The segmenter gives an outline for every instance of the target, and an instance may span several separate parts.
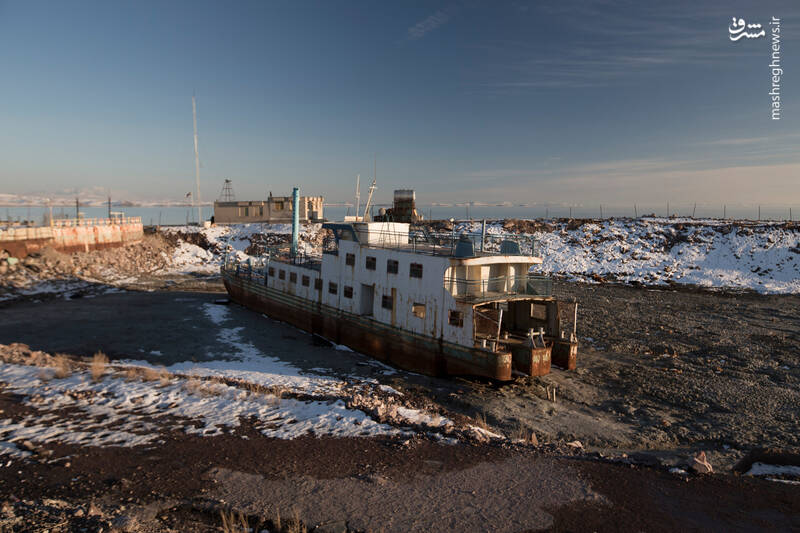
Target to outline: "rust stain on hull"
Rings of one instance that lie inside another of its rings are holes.
[[[569,370],[575,370],[577,366],[577,343],[564,340],[558,340],[554,343],[552,355],[552,362],[560,367]]]
[[[319,335],[335,343],[345,345],[354,350],[404,369],[434,376],[469,375],[486,377],[500,381],[512,380],[511,354],[488,354],[480,350],[464,347],[448,348],[436,339],[415,338],[400,332],[392,332],[387,329],[372,329],[343,313],[338,316],[332,316],[323,312],[319,303],[309,302],[313,310],[302,309],[259,295],[223,278],[228,293],[233,301],[274,318],[287,322],[305,331]],[[472,361],[450,354],[447,350],[463,350],[463,355],[471,357]],[[495,362],[492,358],[502,360]]]
[[[551,356],[552,346],[534,348],[523,345],[512,346],[512,350],[514,370],[524,373],[530,376],[542,376],[550,373],[551,369]]]

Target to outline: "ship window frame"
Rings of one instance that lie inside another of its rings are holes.
[[[353,295],[353,287],[351,286],[347,286],[345,285],[343,289],[343,295],[345,298],[352,299]]]
[[[458,310],[454,310],[450,309],[448,317],[448,325],[455,327],[463,327],[463,323],[464,315],[463,311]]]
[[[392,274],[398,274],[399,272],[399,261],[391,259],[387,259],[387,273]]]
[[[545,304],[531,303],[530,318],[538,320],[547,320],[547,307]]]
[[[409,268],[409,278],[415,278],[422,279],[423,275],[423,265],[420,263],[410,263]]]
[[[317,290],[322,290],[323,284],[323,280],[320,278],[315,278],[314,289]]]
[[[329,293],[334,295],[338,295],[338,283],[330,281],[329,283],[328,290]]]
[[[278,276],[280,280],[285,280],[286,278],[286,271],[283,269],[279,269],[279,273]]]
[[[414,302],[412,305],[412,313],[416,318],[424,319],[426,314],[426,306],[424,303]]]
[[[391,294],[388,295],[383,293],[381,302],[381,306],[383,309],[392,310],[393,308],[393,299]]]
[[[309,276],[305,275],[302,275],[301,280],[302,287],[303,286],[308,287],[310,284],[310,280]]]
[[[376,270],[376,267],[377,261],[375,256],[366,256],[365,263],[365,268],[368,270]]]
[[[355,264],[355,254],[351,253],[346,253],[345,260],[345,264],[348,266],[354,266]]]
[[[290,270],[289,277],[289,282],[292,283],[297,283],[297,273],[295,272],[291,272]]]

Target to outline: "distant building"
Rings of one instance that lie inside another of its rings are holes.
[[[292,223],[292,196],[274,196],[270,193],[269,199],[261,201],[214,201],[214,222],[223,224],[260,222],[273,223]],[[323,208],[324,198],[320,196],[301,196],[299,200],[299,216],[300,222],[312,222],[323,221]]]
[[[388,209],[381,208],[379,214],[373,217],[373,221],[415,223],[423,220],[423,215],[416,210],[415,201],[415,194],[414,190],[403,189],[394,191],[394,200],[393,207]]]

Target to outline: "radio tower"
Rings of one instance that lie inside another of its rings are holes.
[[[234,192],[232,188],[232,181],[229,179],[225,179],[223,187],[220,196],[219,201],[224,202],[230,202],[235,201],[235,197]]]

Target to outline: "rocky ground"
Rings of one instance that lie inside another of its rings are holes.
[[[413,437],[302,437],[286,440],[267,436],[255,420],[241,419],[234,431],[205,437],[165,427],[161,440],[140,446],[95,446],[22,438],[13,442],[23,455],[0,455],[0,528],[12,530],[91,531],[225,530],[245,530],[291,531],[534,530],[790,530],[800,528],[799,472],[757,477],[740,475],[755,461],[800,467],[800,295],[759,294],[753,291],[557,281],[556,296],[578,302],[579,368],[502,385],[473,379],[439,379],[380,368],[361,356],[318,345],[285,325],[233,310],[238,331],[222,335],[239,351],[244,346],[266,347],[306,371],[320,371],[345,381],[355,378],[401,391],[405,405],[496,433],[500,438],[469,438],[469,431],[436,437],[418,428]],[[254,253],[287,242],[286,232],[262,235],[170,231],[121,248],[69,256],[48,250],[18,262],[0,259],[0,343],[25,342],[34,350],[65,351],[76,365],[100,345],[114,358],[144,358],[153,363],[181,347],[171,362],[187,359],[214,341],[187,327],[180,316],[192,297],[172,291],[196,291],[201,306],[204,292],[222,290],[215,269],[224,253]],[[0,393],[0,417],[8,424],[30,423],[54,414],[36,411],[41,404],[13,390]],[[694,456],[703,451],[714,470],[712,475],[693,474]],[[318,246],[319,232],[309,232],[303,239]],[[149,326],[141,326],[149,310],[158,309]],[[81,419],[70,407],[61,412],[64,418]],[[146,298],[141,292],[107,294],[126,290],[156,291]],[[354,409],[376,410],[362,403]]]
[[[148,449],[94,448],[47,446],[47,460],[16,461],[0,471],[0,493],[5,501],[0,511],[0,525],[11,531],[273,531],[293,532],[402,531],[735,531],[792,530],[800,526],[800,501],[794,486],[741,476],[688,477],[620,462],[588,461],[544,454],[534,450],[481,445],[447,446],[418,438],[402,448],[389,439],[303,438],[287,441],[266,438],[244,427],[238,435],[202,438],[176,434],[162,445]],[[224,528],[232,517],[235,527]]]
[[[120,247],[94,251],[65,254],[48,247],[39,252],[31,254],[24,258],[8,257],[7,252],[0,250],[0,301],[6,300],[57,297],[67,294],[94,294],[106,292],[110,289],[130,287],[144,288],[166,284],[164,275],[172,263],[171,254],[174,246],[160,237],[148,235],[141,242],[128,244]]]
[[[717,467],[730,468],[751,449],[769,445],[800,453],[800,318],[800,297],[796,295],[767,296],[750,293],[713,292],[684,289],[652,289],[623,286],[558,282],[554,290],[559,297],[578,302],[581,345],[577,372],[557,371],[541,378],[522,378],[507,386],[480,385],[471,381],[472,394],[455,398],[436,395],[444,404],[464,412],[483,412],[490,424],[509,433],[516,427],[528,428],[547,439],[580,440],[586,447],[607,453],[614,450],[637,454],[641,459],[676,466],[692,450],[705,449]],[[556,402],[547,401],[549,389],[556,389]]]

